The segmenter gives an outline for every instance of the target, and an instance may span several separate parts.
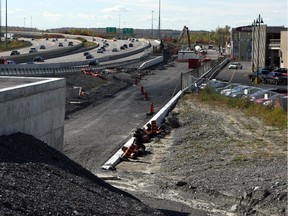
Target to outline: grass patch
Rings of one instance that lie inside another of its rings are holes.
[[[258,117],[263,119],[266,125],[271,126],[275,126],[282,129],[286,129],[287,127],[287,113],[280,107],[274,108],[253,103],[248,100],[239,98],[228,98],[214,92],[212,88],[206,88],[202,91],[200,91],[199,95],[194,97],[198,100],[205,102],[211,105],[216,105],[229,108],[233,108],[238,109],[243,111],[249,116],[253,116]]]
[[[0,44],[0,52],[2,52],[12,50],[16,50],[22,48],[27,47],[32,45],[31,42],[22,40],[12,40],[14,41],[9,40],[8,42],[7,40],[7,48],[6,46],[6,42],[4,41],[3,40]]]

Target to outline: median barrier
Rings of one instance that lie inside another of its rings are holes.
[[[157,57],[153,59],[143,63],[138,69],[141,70],[143,70],[147,68],[160,63],[164,61],[164,57],[162,56],[158,56],[160,57]]]
[[[26,76],[32,74],[36,75],[40,75],[55,74],[56,70],[54,70],[55,68],[59,69],[64,69],[67,73],[71,73],[72,68],[84,65],[88,65],[89,61],[90,60],[83,60],[81,61],[72,62],[56,63],[50,63],[48,64],[44,62],[44,63],[27,64],[5,65],[0,65],[0,75],[3,76],[3,75],[8,76]],[[134,51],[122,54],[110,56],[106,56],[98,58],[99,62],[104,62],[129,56],[141,52],[151,46],[149,43],[147,46],[141,48]],[[38,53],[32,54],[23,54],[19,56],[14,56],[8,58],[10,59],[23,58],[33,58],[38,55],[40,54]],[[108,64],[115,67],[119,66],[119,63],[112,64],[110,63]],[[133,62],[135,62],[135,59],[131,60],[126,61],[127,64]],[[37,72],[33,73],[30,71],[37,68]],[[62,51],[66,49],[66,48],[70,50],[72,48],[70,47],[64,47]],[[51,51],[48,52],[51,52],[55,57],[55,50]],[[80,46],[80,43],[79,45],[75,45],[74,48],[78,46]],[[40,52],[43,53],[45,52]]]
[[[149,120],[143,127],[143,128],[147,129],[147,125],[152,123],[153,122],[151,121],[156,122],[157,125],[161,125],[168,113],[173,109],[181,95],[182,95],[183,91],[180,90],[166,105]],[[123,154],[122,148],[121,148],[102,166],[103,169],[108,170],[113,170],[117,169],[115,167],[122,161],[121,158],[122,152]],[[131,146],[134,140],[134,137],[131,137],[123,146],[129,148],[127,147]]]

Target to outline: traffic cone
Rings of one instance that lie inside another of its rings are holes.
[[[155,120],[152,120],[151,123],[151,132],[152,134],[156,134],[157,130],[157,125]]]
[[[132,153],[135,153],[133,152],[137,149],[136,148],[135,144],[132,143],[125,152],[121,155],[121,159],[126,160],[128,160],[130,157]]]
[[[146,116],[150,116],[154,114],[154,103],[151,103],[150,106],[150,112],[146,114]]]

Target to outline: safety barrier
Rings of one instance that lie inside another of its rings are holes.
[[[154,65],[161,63],[164,61],[164,57],[162,56],[158,56],[160,57],[157,57],[153,59],[143,63],[138,69],[141,70],[143,70]]]
[[[183,88],[159,111],[143,126],[143,130],[151,131],[152,129],[152,124],[153,126],[153,132],[151,133],[157,133],[157,129],[158,129],[157,125],[161,125],[168,114],[175,106],[178,100],[185,91],[189,88],[192,83],[189,83],[188,85]],[[115,170],[117,165],[123,160],[121,157],[123,153],[123,149],[119,149],[111,158],[102,165],[102,168],[108,170]],[[211,69],[220,67],[221,68],[226,63],[220,62],[219,65],[214,65],[209,68],[210,69],[206,68],[208,71],[202,73],[200,76],[204,76],[208,74]],[[125,143],[123,147],[127,148],[131,146],[135,140],[135,137],[132,137]],[[145,95],[144,87],[142,85],[141,88],[141,93]]]
[[[167,115],[176,104],[180,96],[182,95],[183,91],[180,90],[166,105],[149,120],[143,127],[143,129],[147,130],[148,128],[149,130],[148,125],[151,125],[152,127],[152,121],[155,126],[156,123],[156,127],[162,123]],[[102,166],[103,169],[110,170],[115,170],[115,167],[123,160],[122,157],[123,152],[122,148],[121,148]],[[129,148],[134,142],[135,138],[134,140],[135,137],[132,137],[125,143],[123,147]]]
[[[78,72],[80,67],[84,65],[88,65],[88,59],[83,61],[68,62],[60,63],[53,63],[45,64],[47,63],[24,64],[20,64],[12,65],[14,64],[6,65],[0,65],[0,76],[32,76],[51,75],[63,73],[69,73]],[[150,44],[133,51],[122,54],[116,55],[111,55],[98,58],[98,59],[102,66],[96,66],[96,68],[104,67],[109,64],[109,66],[113,67],[124,66],[142,60],[146,54],[141,56],[136,59],[133,59],[118,63],[113,63],[112,65],[109,61],[121,58],[128,57],[137,53],[143,52],[143,51],[151,46]]]

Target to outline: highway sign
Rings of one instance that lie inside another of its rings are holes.
[[[133,28],[123,28],[123,34],[133,34]]]
[[[116,33],[116,27],[106,27],[106,33]]]

